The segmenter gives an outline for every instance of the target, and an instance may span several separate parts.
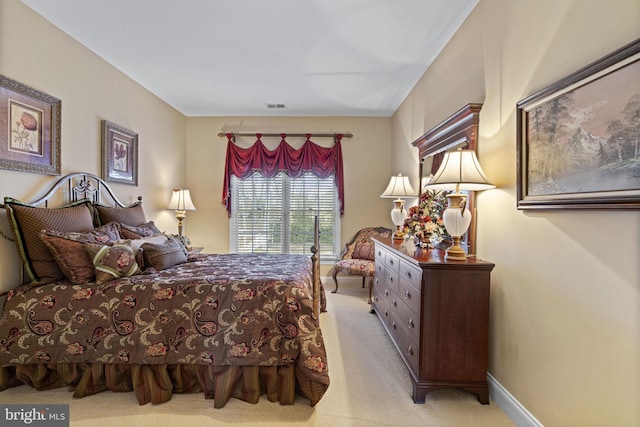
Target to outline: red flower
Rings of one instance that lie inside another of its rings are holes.
[[[38,122],[36,118],[32,115],[26,112],[23,112],[20,120],[22,124],[26,130],[33,131],[37,130],[38,126]]]

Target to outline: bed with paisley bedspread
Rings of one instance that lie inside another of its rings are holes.
[[[316,226],[314,255],[218,254],[187,254],[186,261],[164,268],[157,264],[130,275],[102,280],[108,272],[95,270],[96,278],[84,282],[76,276],[67,275],[54,281],[33,280],[13,289],[5,295],[0,320],[0,390],[25,384],[43,390],[68,386],[76,398],[107,390],[134,392],[140,404],[167,402],[174,393],[201,393],[220,409],[232,397],[255,403],[263,395],[282,404],[293,404],[298,396],[305,397],[312,407],[321,399],[329,385],[327,360],[319,319],[322,291],[319,287]],[[115,226],[111,223],[82,232],[85,237],[93,232],[92,241],[77,239],[78,231],[48,230],[49,237],[64,238],[65,245],[91,246],[94,263],[99,249],[111,251],[128,240],[119,240],[100,246],[100,230]],[[91,174],[72,174],[87,188],[87,180],[95,180],[104,192],[106,184]],[[12,224],[17,240],[23,231]],[[92,196],[91,204],[99,205],[99,196]],[[137,230],[123,223],[120,229]],[[140,247],[152,249],[153,244],[145,243]],[[13,199],[5,199],[5,205],[10,205]],[[119,208],[128,209],[116,199]],[[152,239],[141,234],[139,240]]]

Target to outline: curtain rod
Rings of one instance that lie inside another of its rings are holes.
[[[284,132],[278,133],[272,133],[250,132],[219,132],[218,135],[220,137],[225,137],[229,133],[233,135],[234,141],[236,136],[255,136],[259,133],[264,137],[281,137],[282,134],[284,134],[288,137],[305,137],[310,134],[313,137],[330,137],[335,138],[339,134],[341,134],[343,138],[352,138],[354,134],[350,133],[310,133],[312,132],[304,133],[288,133]]]

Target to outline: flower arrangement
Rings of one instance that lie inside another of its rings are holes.
[[[433,247],[442,241],[448,234],[444,226],[443,213],[446,207],[447,200],[442,192],[433,190],[425,190],[420,196],[418,205],[409,208],[407,217],[404,223],[404,228],[407,234],[414,236],[423,247]]]

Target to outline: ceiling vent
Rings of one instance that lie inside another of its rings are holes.
[[[285,104],[270,103],[266,103],[268,104],[265,104],[267,109],[284,109],[286,108]]]

